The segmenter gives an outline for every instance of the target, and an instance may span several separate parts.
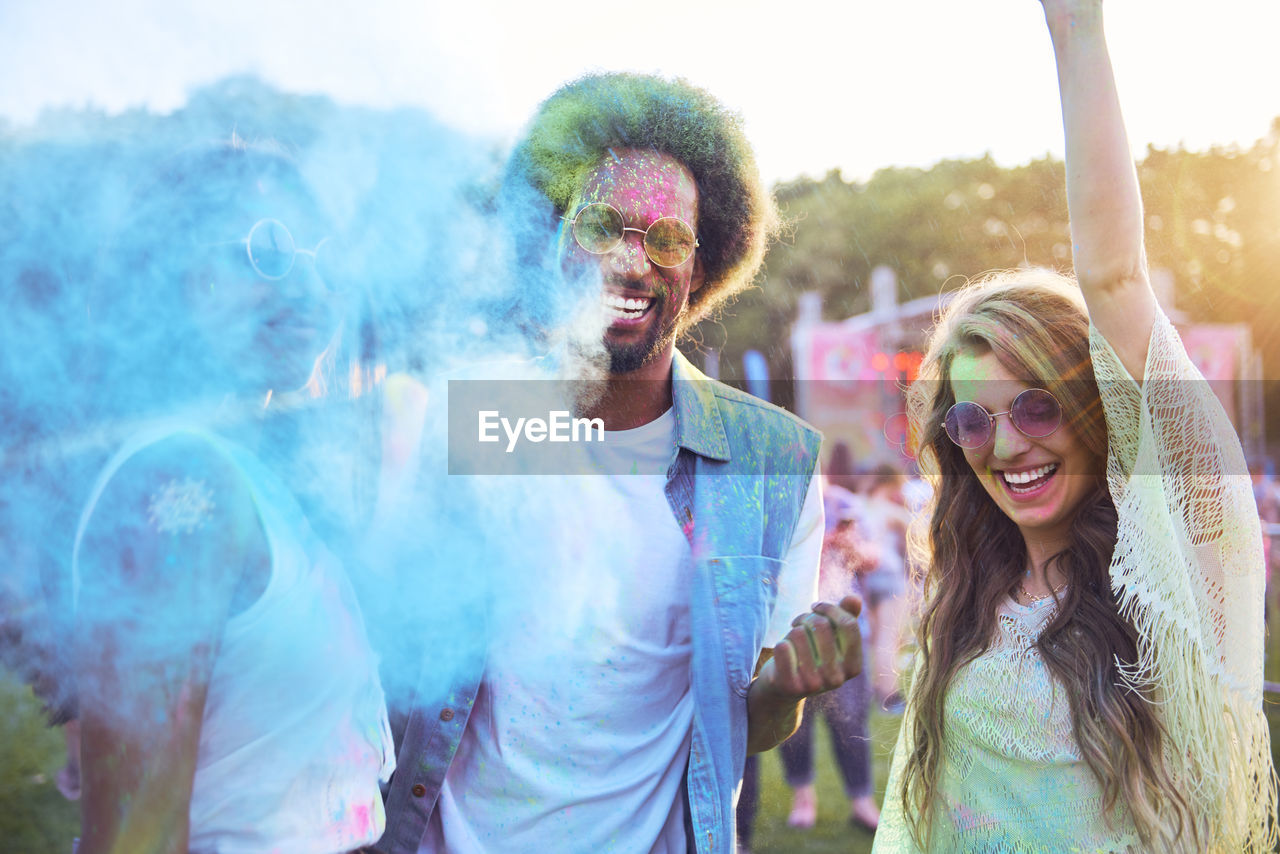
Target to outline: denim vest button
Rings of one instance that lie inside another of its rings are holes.
[[[439,717],[441,721],[447,722],[453,719],[454,713],[452,709],[446,708],[440,711]]]
[[[420,798],[425,796],[426,792],[426,786],[420,783],[412,786],[411,791],[414,797]]]

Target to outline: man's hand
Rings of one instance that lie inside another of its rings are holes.
[[[786,638],[774,647],[772,656],[763,664],[748,693],[748,753],[755,753],[770,749],[788,738],[799,725],[803,699],[836,688],[862,671],[861,636],[857,620],[862,605],[860,597],[851,595],[843,598],[839,605],[824,602],[816,604],[810,612],[796,617]]]
[[[839,605],[823,602],[815,604],[810,612],[796,617],[786,638],[774,647],[772,658],[766,664],[755,681],[767,683],[760,687],[782,696],[797,700],[840,687],[845,681],[858,675],[862,669],[861,636],[857,618],[862,606],[860,596],[845,596]]]

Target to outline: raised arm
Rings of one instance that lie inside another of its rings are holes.
[[[1057,62],[1065,138],[1067,193],[1075,271],[1088,306],[1091,321],[1109,342],[1130,374],[1141,382],[1156,306],[1148,275],[1144,245],[1142,204],[1137,177],[1125,130],[1103,28],[1102,0],[1042,0]]]
[[[81,854],[128,851],[143,854],[186,854],[190,803],[208,686],[224,622],[238,598],[256,595],[269,576],[268,551],[254,505],[236,469],[199,438],[169,438],[134,455],[116,471],[96,499],[77,550],[77,680],[81,699],[83,791]]]

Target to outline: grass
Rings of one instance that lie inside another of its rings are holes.
[[[811,854],[864,854],[871,851],[872,835],[848,824],[848,804],[829,743],[830,735],[824,721],[817,726],[814,749],[818,801],[817,822],[813,828],[804,830],[787,827],[786,820],[791,806],[791,790],[785,785],[779,751],[773,750],[761,756],[759,781],[760,799],[752,848],[753,854],[791,854],[802,851]],[[873,769],[877,800],[882,802],[888,774],[889,755],[896,740],[901,717],[887,715],[875,710],[870,721],[873,750]]]

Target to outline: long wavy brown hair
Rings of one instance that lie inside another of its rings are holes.
[[[988,650],[997,631],[996,606],[1018,586],[1029,557],[1021,532],[990,498],[942,426],[947,410],[955,401],[949,380],[952,362],[960,352],[993,353],[1006,370],[1033,386],[1049,389],[1062,402],[1065,421],[1097,460],[1097,483],[1076,510],[1067,547],[1049,559],[1067,582],[1056,613],[1037,641],[1038,652],[1069,704],[1074,738],[1100,785],[1107,820],[1129,817],[1146,847],[1193,843],[1198,834],[1163,760],[1165,734],[1154,695],[1121,677],[1121,667],[1136,667],[1138,634],[1119,610],[1108,572],[1117,536],[1117,514],[1103,475],[1108,435],[1089,353],[1089,327],[1081,293],[1073,280],[1048,270],[1020,270],[993,275],[958,291],[936,325],[918,377],[908,393],[908,407],[921,470],[933,487],[931,506],[912,535],[913,563],[923,575],[923,604],[919,630],[920,658],[911,693],[912,716],[904,721],[914,738],[914,748],[907,758],[901,795],[905,815],[918,845],[926,849],[938,804],[937,785],[945,751],[948,688],[959,669]]]

